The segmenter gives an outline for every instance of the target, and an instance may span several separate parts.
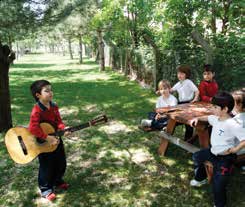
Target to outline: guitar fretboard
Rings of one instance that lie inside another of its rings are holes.
[[[53,133],[49,135],[60,136],[58,137],[65,135],[63,134],[67,131],[74,132],[80,130],[84,128],[86,128],[90,126],[90,123],[88,122],[77,126],[71,127],[64,130],[58,131],[54,133]]]

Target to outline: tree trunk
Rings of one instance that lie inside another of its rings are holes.
[[[83,53],[82,40],[82,36],[80,33],[78,38],[79,40],[79,63],[82,64],[83,62]]]
[[[17,41],[16,44],[16,59],[18,60],[20,56],[20,54],[19,45]]]
[[[201,45],[203,49],[206,53],[206,64],[213,64],[213,56],[214,54],[213,49],[209,44],[201,35],[198,31],[194,30],[193,29],[192,34],[193,39],[194,39]]]
[[[90,59],[92,56],[92,54],[90,49],[88,45],[86,44],[84,44],[85,56],[89,57]]]
[[[73,56],[71,44],[71,39],[69,36],[68,41],[68,46],[70,57],[70,59],[73,59]]]
[[[65,43],[62,42],[61,45],[62,55],[65,56],[66,54]]]
[[[7,130],[12,127],[11,105],[10,99],[9,82],[9,74],[8,76],[9,71],[9,67],[10,63],[12,63],[15,58],[15,55],[10,49],[7,45],[2,45],[0,41],[0,101],[1,99],[0,106],[0,132]]]
[[[120,70],[123,71],[123,67],[124,69],[123,64],[124,50],[122,47],[119,51],[120,55],[120,64],[119,62],[120,66]]]
[[[129,50],[127,49],[125,49],[125,61],[124,66],[125,64],[124,69],[124,74],[126,77],[129,73],[129,58],[130,54],[129,56]]]
[[[112,56],[111,54],[112,60],[112,69],[114,70],[118,70],[120,66],[120,62],[119,58],[120,60],[120,55],[118,51],[116,46],[113,46],[112,49],[113,49],[112,52]]]
[[[216,29],[217,31],[216,26],[216,0],[212,0],[212,9],[211,24],[211,29],[213,34],[216,34]]]
[[[8,45],[10,50],[12,51],[12,43],[13,41],[11,35],[9,35],[8,38]]]
[[[101,30],[97,30],[98,41],[98,45],[100,58],[100,71],[105,71],[105,64],[104,49],[104,45],[102,36],[102,32]]]
[[[161,56],[162,56],[161,52],[151,36],[144,32],[143,37],[146,43],[150,45],[153,49],[154,53],[154,68],[152,72],[153,84],[154,90],[157,90],[157,85],[159,81],[160,81],[162,77],[161,70]]]
[[[222,33],[225,34],[226,34],[228,26],[229,18],[229,14],[230,6],[232,2],[232,0],[227,0],[229,1],[223,1],[224,13],[222,20]]]

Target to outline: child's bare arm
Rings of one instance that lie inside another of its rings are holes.
[[[160,90],[158,90],[156,91],[155,92],[156,95],[161,95]]]
[[[197,125],[198,121],[207,121],[208,120],[208,116],[203,116],[201,117],[195,118],[191,120],[190,121],[190,125],[193,127]]]
[[[164,118],[168,117],[164,114],[157,113],[156,118],[155,116],[155,120],[159,120],[160,118]]]
[[[241,149],[245,148],[245,140],[241,141],[236,147],[233,147],[228,150],[227,149],[227,154],[233,153],[234,154],[241,150]]]
[[[199,95],[199,91],[198,89],[195,93],[194,99],[190,102],[194,102],[198,101]]]

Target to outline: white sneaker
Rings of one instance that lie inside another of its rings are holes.
[[[141,126],[144,127],[150,127],[151,126],[152,120],[144,119],[141,121]]]
[[[190,181],[190,185],[195,187],[199,187],[207,183],[207,179],[201,180],[203,181],[198,181],[194,179]]]

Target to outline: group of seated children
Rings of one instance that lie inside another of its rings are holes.
[[[212,98],[218,91],[218,86],[214,78],[215,74],[210,64],[206,64],[208,65],[204,65],[204,69],[203,76],[204,80],[199,84],[199,90],[193,82],[189,79],[191,74],[190,67],[186,65],[182,65],[177,68],[177,77],[179,81],[171,88],[170,83],[165,80],[160,81],[158,85],[158,89],[157,93],[159,93],[162,95],[157,99],[156,108],[156,112],[158,108],[172,106],[179,104],[194,102],[199,101],[199,93],[201,101],[210,102]],[[156,130],[161,129],[167,125],[167,120],[166,116],[158,114],[160,113],[149,112],[148,119],[142,119],[140,128],[146,131]],[[184,125],[186,129],[184,139],[188,140],[192,137],[193,133],[193,128],[188,125]],[[176,100],[170,93],[176,91],[178,95],[178,103]]]
[[[239,154],[244,153],[245,143],[245,89],[243,89],[236,91],[231,94],[227,92],[218,92],[218,86],[214,78],[214,72],[212,69],[211,65],[204,65],[203,80],[199,86],[199,91],[197,88],[189,78],[190,74],[190,68],[187,66],[181,66],[176,69],[178,69],[177,76],[179,80],[171,89],[168,81],[161,81],[158,86],[158,89],[161,95],[157,101],[156,108],[177,105],[176,101],[169,102],[170,98],[174,100],[170,92],[177,91],[178,95],[178,104],[198,101],[197,100],[200,93],[200,100],[206,102],[212,103],[215,107],[214,115],[207,116],[193,119],[191,122],[193,127],[197,124],[198,120],[207,121],[212,127],[211,137],[210,139],[211,147],[207,149],[203,149],[193,154],[194,166],[194,171],[195,177],[190,183],[191,186],[200,186],[208,181],[204,163],[209,160],[214,166],[214,171],[212,184],[213,188],[214,200],[215,207],[222,207],[226,206],[226,190],[229,177],[232,171],[232,167],[238,153]],[[167,125],[167,118],[156,113],[147,120],[142,120],[141,125],[145,128],[158,129]],[[192,127],[186,125],[185,140],[192,136]]]

